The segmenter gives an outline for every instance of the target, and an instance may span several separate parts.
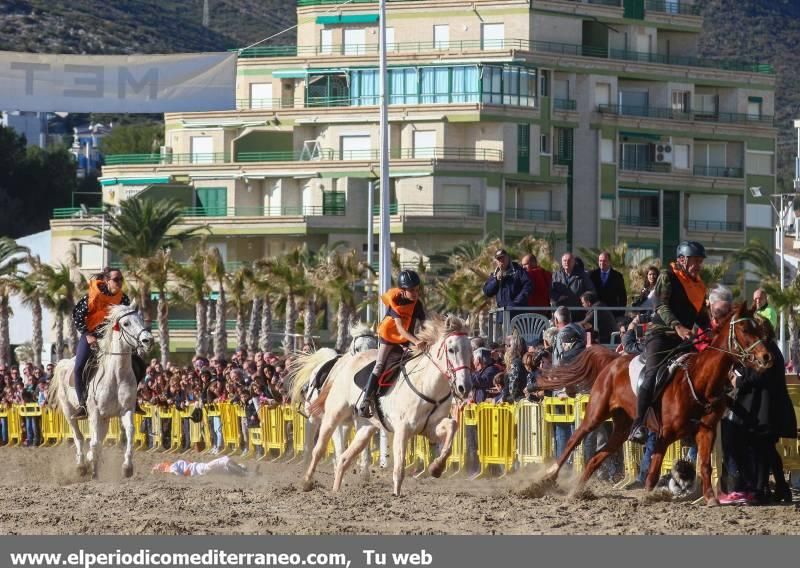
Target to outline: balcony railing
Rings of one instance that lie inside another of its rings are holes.
[[[693,169],[694,176],[711,177],[742,178],[744,174],[743,169],[738,167],[733,167],[707,166],[695,165]]]
[[[225,153],[185,153],[181,154],[117,154],[104,156],[104,165],[138,165],[181,164],[205,164],[228,163],[230,156]]]
[[[645,227],[659,227],[659,220],[657,217],[625,215],[619,215],[618,220],[619,224],[624,226]]]
[[[701,8],[699,4],[687,2],[682,0],[646,0],[645,5],[646,11],[659,12],[682,15],[701,15]]]
[[[576,101],[568,99],[553,99],[553,110],[576,110]]]
[[[469,148],[453,147],[423,147],[417,148],[390,149],[390,159],[426,159],[465,161],[503,161],[503,151],[498,149]],[[363,150],[342,150],[335,153],[337,160],[379,160],[379,149],[365,149]]]
[[[598,105],[598,111],[602,114],[610,114],[620,116],[631,116],[664,119],[691,121],[729,123],[754,123],[773,127],[775,117],[766,115],[755,115],[739,113],[696,111],[684,111],[661,107],[622,105],[604,105]]]
[[[477,217],[481,216],[480,205],[458,204],[402,204],[392,203],[390,206],[390,215],[413,216],[427,216],[458,217]],[[380,207],[376,205],[373,209],[373,215],[380,215]]]
[[[741,232],[743,229],[743,223],[739,222],[716,221],[698,220],[687,220],[687,230],[694,231],[736,232]]]
[[[560,212],[562,211],[534,209],[514,208],[507,208],[505,211],[506,219],[530,221],[556,222],[560,222],[562,217]]]
[[[88,208],[89,217],[85,216],[81,208],[75,208],[72,207],[68,208],[54,208],[52,216],[55,219],[82,218],[89,218],[93,215],[98,215],[102,214],[103,210],[102,208]]]
[[[687,56],[602,48],[586,45],[544,41],[533,41],[526,39],[510,38],[499,40],[472,40],[413,42],[400,42],[392,43],[387,46],[387,53],[416,53],[436,51],[473,51],[512,50],[554,53],[564,55],[616,59],[620,60],[683,66],[709,68],[767,74],[775,74],[772,65],[753,60],[712,58],[708,57]],[[239,57],[245,58],[264,57],[273,57],[363,55],[378,53],[378,43],[323,46],[319,45],[293,46],[285,45],[256,47],[245,49],[239,52]]]
[[[648,172],[659,173],[669,173],[671,170],[671,165],[667,163],[644,162],[640,161],[622,161],[619,166],[621,170],[628,171]]]
[[[345,214],[345,206],[289,206],[267,207],[215,207],[192,207],[183,209],[182,214],[186,217],[269,217],[292,216],[340,216]]]
[[[284,161],[332,160],[336,157],[334,150],[326,148],[321,148],[313,152],[305,151],[279,151],[257,152],[240,152],[236,154],[236,162],[261,162]]]

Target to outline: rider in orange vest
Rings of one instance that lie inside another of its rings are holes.
[[[387,307],[386,315],[378,327],[380,342],[375,366],[364,390],[364,394],[359,409],[360,416],[367,418],[372,416],[379,379],[388,362],[398,361],[408,343],[413,343],[418,349],[424,350],[426,346],[425,342],[417,338],[413,333],[417,323],[425,320],[425,312],[419,297],[420,278],[416,272],[409,270],[401,272],[398,279],[399,287],[391,289],[381,296],[381,300]]]
[[[75,327],[81,334],[75,354],[75,365],[74,370],[76,391],[80,405],[75,414],[77,418],[87,417],[86,407],[87,393],[85,387],[83,373],[92,351],[102,331],[100,327],[107,315],[110,308],[116,305],[130,305],[130,300],[122,291],[123,277],[120,270],[107,268],[90,280],[88,294],[81,299],[74,308],[72,316]]]

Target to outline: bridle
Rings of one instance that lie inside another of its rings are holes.
[[[425,351],[425,354],[440,372],[443,376],[447,377],[450,389],[450,394],[461,402],[464,398],[457,390],[455,384],[457,372],[465,369],[472,370],[472,365],[463,365],[455,367],[445,350],[447,345],[447,340],[452,337],[468,336],[466,332],[450,332],[444,336],[437,352],[437,359],[441,358],[443,351],[445,356],[446,366],[446,370],[441,368],[437,360],[432,357],[429,352]]]
[[[126,318],[138,313],[138,310],[134,309],[119,317],[114,327],[118,327],[120,335],[126,344],[134,350],[138,350],[140,346],[144,347],[141,341],[142,334],[149,333],[148,329],[143,327],[136,335],[127,332],[123,326],[119,324]],[[121,352],[102,352],[107,355],[123,355],[128,354]]]
[[[356,348],[356,344],[359,340],[366,339],[372,339],[377,341],[377,336],[372,333],[364,333],[353,337],[349,351],[351,355],[355,355],[359,352]]]
[[[715,350],[729,355],[733,357],[743,364],[754,362],[755,358],[752,352],[754,348],[763,343],[763,339],[760,338],[749,346],[745,347],[741,344],[736,336],[735,329],[736,324],[744,322],[750,322],[757,323],[755,319],[750,317],[744,317],[740,318],[732,318],[729,323],[728,338],[728,349],[719,348],[709,344],[706,348]]]

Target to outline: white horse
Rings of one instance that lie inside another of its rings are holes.
[[[352,340],[349,348],[341,358],[334,349],[324,348],[310,354],[298,354],[294,361],[289,375],[292,386],[291,399],[293,403],[302,408],[308,418],[304,444],[304,456],[309,460],[321,422],[321,417],[311,414],[311,404],[318,398],[326,377],[320,385],[317,379],[322,368],[335,360],[327,376],[346,358],[370,350],[376,349],[378,345],[378,337],[369,325],[358,322],[351,330]],[[332,436],[334,448],[334,463],[337,463],[344,450],[349,429],[348,425],[344,424],[336,428]],[[369,476],[369,451],[366,447],[361,454],[360,469],[364,477]]]
[[[421,353],[414,350],[415,357],[406,363],[396,382],[378,402],[383,423],[377,414],[368,420],[358,418],[359,428],[355,437],[336,465],[333,491],[339,491],[344,473],[358,454],[366,447],[373,434],[380,428],[393,433],[393,494],[399,496],[404,474],[404,465],[407,442],[412,436],[423,433],[432,441],[440,443],[440,455],[430,464],[429,471],[433,477],[440,477],[452,449],[452,444],[457,425],[450,415],[453,396],[462,399],[471,391],[471,371],[472,355],[467,331],[461,319],[450,315],[445,321],[440,318],[430,319],[417,336],[429,345],[429,350]],[[376,357],[376,352],[370,351],[344,359],[332,371],[320,395],[311,406],[311,414],[318,415],[324,412],[321,428],[303,484],[305,492],[313,488],[313,474],[326,449],[329,439],[338,425],[355,415],[355,408],[363,393],[353,380],[354,375]]]
[[[153,336],[145,326],[137,308],[133,306],[118,305],[111,308],[103,325],[104,335],[98,342],[98,364],[96,374],[88,387],[87,409],[91,435],[87,457],[92,475],[96,477],[103,441],[107,433],[109,420],[114,416],[120,416],[126,435],[126,445],[122,470],[125,477],[131,477],[133,473],[132,459],[134,431],[133,421],[137,392],[137,384],[131,361],[131,354],[136,349],[149,350],[153,344]],[[82,473],[87,468],[83,453],[84,441],[74,414],[79,405],[74,385],[74,370],[75,358],[60,360],[56,366],[48,395],[48,405],[60,408],[68,422],[74,438],[76,450],[76,465]]]

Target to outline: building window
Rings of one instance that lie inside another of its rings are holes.
[[[502,49],[504,46],[504,23],[483,23],[482,28],[481,49]]]
[[[500,192],[499,188],[495,187],[486,187],[486,203],[485,208],[487,212],[495,212],[500,211]]]
[[[449,25],[433,25],[433,41],[435,49],[449,49]]]
[[[753,118],[759,119],[762,117],[762,113],[763,99],[760,97],[749,97],[748,102],[747,111],[748,117]]]
[[[622,190],[621,188],[619,198],[619,223],[623,225],[643,227],[659,227],[659,197],[658,192],[648,192],[632,190]]]
[[[98,270],[103,268],[102,250],[100,246],[92,244],[80,244],[80,269],[87,269]]]
[[[672,91],[672,110],[676,112],[686,113],[690,111],[691,92],[687,91]]]
[[[597,83],[595,86],[595,103],[598,108],[610,105],[611,97],[611,85],[607,83]]]
[[[388,52],[395,51],[397,48],[395,41],[395,29],[392,27],[385,27],[386,37],[386,51]]]
[[[530,169],[530,124],[517,124],[517,173],[529,173]]]
[[[483,102],[490,104],[505,104],[519,106],[535,107],[536,70],[519,67],[510,67],[483,66],[482,84]]]
[[[761,152],[747,151],[747,173],[759,175],[774,175],[774,153],[770,152]]]
[[[673,167],[677,169],[690,169],[689,158],[689,152],[690,146],[687,144],[675,144],[673,147]]]
[[[718,111],[718,96],[714,94],[696,94],[695,99],[694,112],[702,118],[702,115],[713,117],[717,115]]]
[[[271,83],[250,83],[250,109],[267,109],[272,108],[273,91],[273,87]]]
[[[600,147],[601,163],[615,163],[614,150],[615,144],[615,140],[605,139],[600,139]]]
[[[627,143],[620,144],[620,167],[624,170],[636,170],[634,171],[648,170],[652,160],[652,152],[651,145],[647,144]]]
[[[372,158],[372,153],[371,140],[369,135],[344,135],[340,137],[340,154],[342,160],[362,160]]]
[[[542,134],[540,138],[540,154],[546,155],[550,155],[550,137],[546,134]]]
[[[431,158],[435,156],[436,140],[436,131],[431,130],[427,131],[418,130],[413,132],[413,156],[415,159],[426,158]]]
[[[419,102],[418,89],[419,80],[417,68],[402,68],[400,69],[388,69],[389,74],[388,78],[390,95],[389,104],[416,104]]]
[[[322,29],[320,33],[320,54],[331,54],[333,51],[333,29]]]
[[[600,201],[600,219],[605,220],[616,220],[614,212],[614,198],[603,197]]]
[[[366,30],[362,29],[344,29],[344,55],[363,55],[366,51]]]
[[[425,104],[436,103],[445,103],[449,102],[449,95],[450,91],[449,86],[449,68],[445,67],[425,67],[421,69],[421,103]]]
[[[213,138],[209,136],[194,136],[190,138],[191,158],[191,163],[196,164],[210,164],[214,162],[213,146]]]
[[[367,70],[355,70],[351,72],[350,81],[350,93],[351,103],[353,106],[378,105],[378,71],[373,69]]]

